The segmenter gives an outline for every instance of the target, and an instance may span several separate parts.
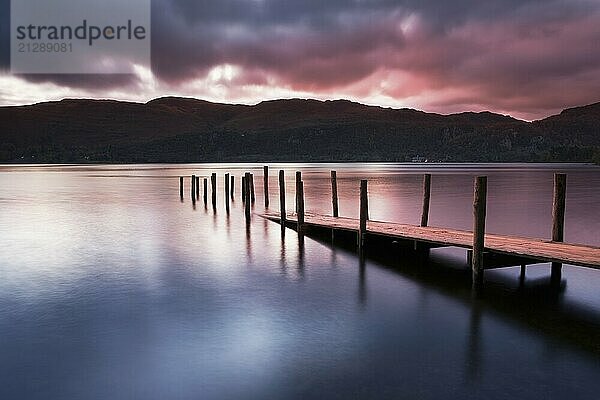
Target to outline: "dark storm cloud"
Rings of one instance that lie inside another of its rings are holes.
[[[484,1],[380,0],[154,0],[152,4],[152,70],[157,78],[167,85],[177,86],[206,75],[211,68],[223,64],[237,65],[241,72],[229,85],[266,84],[316,93],[334,93],[362,84],[358,97],[376,84],[382,71],[399,71],[409,79],[402,84],[391,79],[383,94],[400,99],[432,93],[427,104],[437,110],[459,106],[511,111],[521,107],[524,112],[543,114],[568,106],[598,100],[594,91],[600,88],[600,3],[593,0],[490,0]],[[111,80],[63,77],[43,77],[63,85],[88,88],[110,86]],[[135,80],[125,82],[116,80],[111,83],[137,85]]]

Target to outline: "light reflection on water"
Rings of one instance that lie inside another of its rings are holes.
[[[565,266],[563,293],[548,292],[548,265],[528,267],[526,287],[518,289],[518,272],[515,268],[488,272],[489,290],[484,299],[472,301],[464,276],[444,267],[421,267],[392,249],[384,257],[360,261],[353,252],[306,237],[301,247],[295,233],[288,230],[283,240],[278,226],[254,216],[251,225],[245,225],[240,193],[241,174],[248,170],[255,174],[257,212],[263,210],[262,165],[191,165],[0,167],[0,267],[0,398],[120,399],[273,398],[474,398],[595,397],[599,388],[600,272]],[[566,241],[600,245],[600,169],[573,165],[464,165],[322,164],[271,164],[271,209],[278,209],[277,169],[286,168],[288,210],[293,210],[293,170],[303,170],[307,211],[330,212],[329,169],[337,169],[341,215],[358,215],[358,180],[369,179],[370,218],[410,223],[420,220],[421,174],[433,173],[430,224],[465,229],[471,228],[473,175],[489,175],[488,231],[549,238],[553,171],[568,172]],[[189,174],[207,177],[218,172],[218,205],[216,213],[199,200],[194,211],[189,196]],[[223,173],[236,175],[236,196],[228,216],[223,205]],[[463,263],[463,250],[431,255],[437,264]],[[177,176],[186,176],[185,200],[180,203]]]

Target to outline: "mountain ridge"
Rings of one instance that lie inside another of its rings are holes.
[[[0,162],[138,162],[271,161],[409,161],[418,154],[434,161],[597,161],[600,157],[600,102],[566,109],[560,113],[540,120],[530,122],[487,111],[438,114],[407,108],[394,108],[366,105],[342,99],[335,100],[293,99],[267,100],[254,105],[216,103],[194,98],[166,96],[143,103],[101,99],[66,99],[29,105],[0,107]]]

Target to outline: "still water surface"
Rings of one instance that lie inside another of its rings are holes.
[[[254,216],[246,227],[240,195],[240,177],[246,170],[255,173],[256,193],[255,213],[263,210],[262,167],[258,165],[202,165],[78,166],[0,166],[0,399],[126,399],[493,398],[596,399],[600,389],[600,271],[565,266],[561,291],[549,288],[549,265],[528,266],[526,282],[519,284],[517,267],[487,272],[484,297],[472,299],[462,249],[433,250],[430,263],[420,264],[392,248],[361,262],[352,250],[307,238],[301,247],[295,232],[288,230],[283,239],[278,225]],[[600,246],[600,168],[580,165],[516,165],[272,164],[271,168],[271,209],[278,209],[276,169],[286,169],[289,210],[293,209],[293,171],[303,171],[307,211],[330,213],[329,169],[337,169],[341,215],[357,217],[359,179],[369,179],[370,219],[417,223],[420,219],[421,174],[433,173],[430,225],[471,229],[473,175],[488,175],[488,232],[548,238],[550,234],[553,172],[568,173],[566,241]],[[218,209],[191,204],[187,177],[184,202],[179,200],[178,177],[218,172]],[[223,173],[236,175],[236,196],[228,216],[224,209]]]

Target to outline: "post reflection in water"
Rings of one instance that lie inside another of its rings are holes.
[[[465,359],[466,380],[469,382],[478,381],[483,378],[483,366],[481,352],[481,334],[480,330],[481,322],[481,306],[476,299],[472,304],[470,313],[468,335],[468,341],[466,346],[467,352]]]
[[[366,269],[365,257],[363,253],[363,255],[358,257],[358,262],[359,260],[358,267],[359,276],[358,285],[358,302],[362,307],[366,306],[367,300]]]
[[[287,274],[287,266],[286,251],[285,234],[284,236],[282,232],[280,243],[281,244],[280,257],[280,270],[282,274],[282,275],[286,276]]]
[[[298,233],[298,277],[302,280],[304,279],[305,275],[305,239],[304,235],[300,233],[299,235]]]

